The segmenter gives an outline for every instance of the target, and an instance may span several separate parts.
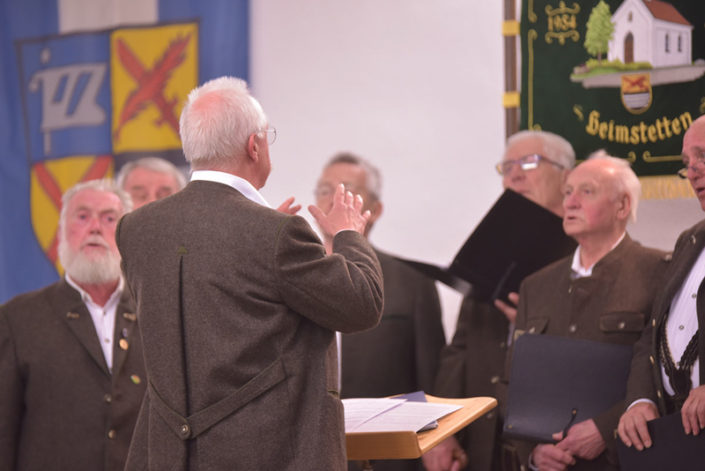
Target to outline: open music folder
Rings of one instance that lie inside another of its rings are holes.
[[[518,292],[520,283],[525,277],[552,262],[570,254],[575,250],[576,242],[564,233],[560,217],[512,190],[505,190],[465,242],[448,267],[441,267],[424,262],[400,259],[427,275],[455,289],[465,295],[472,293],[474,298],[484,301],[505,298],[510,291]]]

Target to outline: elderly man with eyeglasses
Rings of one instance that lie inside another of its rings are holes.
[[[445,397],[497,396],[497,385],[504,372],[505,359],[516,315],[516,308],[499,301],[494,305],[467,296],[462,303],[453,340],[442,352],[440,368],[435,381],[434,394]],[[555,134],[543,131],[521,131],[508,139],[503,160],[495,166],[502,177],[502,187],[515,191],[559,216],[563,216],[562,197],[562,187],[575,161],[575,153],[569,142]],[[424,456],[424,464],[429,471],[464,469],[475,471],[487,471],[501,469],[499,436],[501,431],[501,424],[496,411],[492,411],[470,425],[457,439],[453,437],[443,442]],[[514,292],[509,298],[515,302],[519,296]]]
[[[664,283],[659,293],[652,312],[652,321],[635,347],[627,390],[627,409],[620,419],[618,430],[620,437],[627,446],[633,446],[640,450],[659,444],[653,442],[645,423],[662,415],[680,412],[683,428],[686,434],[698,435],[705,427],[705,330],[698,326],[705,323],[705,282],[705,219],[682,233],[676,243],[668,270],[664,275]],[[679,171],[680,176],[688,179],[703,210],[705,211],[705,117],[699,117],[688,129],[683,138],[682,153],[684,168]]]

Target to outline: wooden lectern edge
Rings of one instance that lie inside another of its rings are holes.
[[[427,395],[426,396],[428,402],[462,405],[462,408],[439,419],[437,428],[428,431],[417,433],[409,431],[397,432],[378,432],[346,433],[347,460],[400,459],[413,459],[418,458],[444,440],[497,406],[496,398],[486,397],[478,397],[457,399],[451,398],[443,398]]]

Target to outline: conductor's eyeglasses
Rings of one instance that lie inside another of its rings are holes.
[[[269,145],[271,145],[276,141],[277,133],[276,128],[272,127],[267,128],[259,131],[258,133],[265,133]]]
[[[500,175],[505,175],[511,172],[512,168],[516,165],[519,165],[522,170],[527,171],[536,169],[541,161],[544,161],[557,167],[563,170],[564,166],[539,154],[529,154],[514,160],[505,160],[497,164],[495,168]]]

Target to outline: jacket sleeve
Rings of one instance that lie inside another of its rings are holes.
[[[6,313],[0,307],[0,379],[0,427],[0,471],[11,471],[15,469],[16,454],[19,433],[23,412],[23,383],[17,362],[15,346]]]
[[[639,339],[633,346],[633,354],[627,383],[625,401],[625,409],[635,401],[641,399],[648,399],[654,402],[658,406],[660,402],[657,395],[657,386],[654,381],[654,374],[660,374],[660,366],[652,363],[652,354],[655,350],[653,343],[656,336],[654,325],[665,310],[664,305],[670,305],[671,299],[664,299],[668,296],[661,289],[667,281],[673,277],[672,268],[672,261],[664,271],[656,288],[659,293],[655,298],[651,312],[651,317],[647,321],[646,325]],[[686,231],[680,235],[676,242],[672,256],[673,260],[678,259],[692,232]]]
[[[322,245],[305,220],[299,216],[283,219],[276,240],[274,254],[274,268],[282,298],[290,308],[325,328],[346,333],[373,328],[379,321],[383,306],[383,280],[379,262],[373,250],[363,236],[353,231],[342,231],[334,237],[332,255],[326,255]]]

